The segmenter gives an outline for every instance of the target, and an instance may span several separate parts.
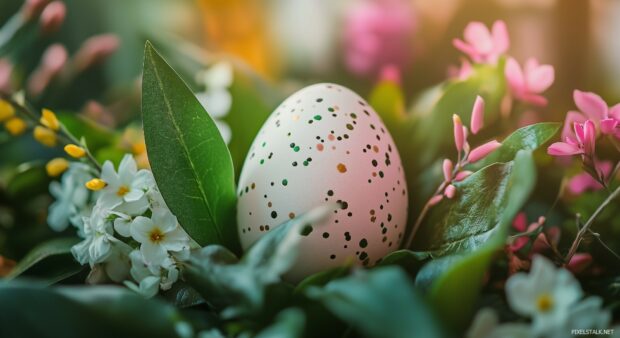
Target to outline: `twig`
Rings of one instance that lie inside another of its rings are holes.
[[[576,252],[585,235],[589,230],[594,221],[608,204],[620,194],[620,187],[618,187],[607,197],[590,217],[587,221],[579,231],[565,259],[564,258],[565,263],[570,262],[571,259]]]
[[[618,259],[620,260],[620,255],[619,255],[608,246],[602,239],[599,233],[593,232],[590,228],[589,233],[591,234],[597,239],[602,246],[606,249],[614,256]]]

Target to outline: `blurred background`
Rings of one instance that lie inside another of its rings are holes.
[[[481,21],[489,26],[496,20],[505,20],[511,40],[509,54],[522,63],[530,56],[555,67],[556,80],[546,95],[550,103],[537,111],[539,120],[562,121],[567,110],[573,109],[572,92],[575,88],[599,93],[611,103],[620,101],[620,1],[610,0],[333,0],[75,0],[53,1],[41,0],[1,0],[0,6],[0,81],[0,92],[11,93],[21,90],[35,108],[50,108],[62,115],[66,123],[91,135],[88,141],[100,158],[120,158],[119,148],[138,155],[144,152],[140,131],[140,75],[145,40],[150,40],[196,92],[207,96],[223,94],[210,87],[227,86],[220,73],[204,71],[223,60],[235,65],[235,72],[243,71],[244,77],[235,77],[235,81],[246,81],[261,90],[253,99],[242,87],[231,88],[232,96],[244,96],[247,100],[235,109],[245,114],[228,119],[235,131],[244,134],[242,143],[233,134],[230,146],[236,163],[240,162],[256,131],[253,127],[244,128],[244,118],[255,115],[258,120],[264,119],[286,95],[309,83],[331,81],[347,86],[366,97],[388,65],[401,80],[407,107],[422,90],[446,80],[460,66],[463,56],[452,44],[453,39],[462,37],[465,26],[471,21]],[[41,164],[60,154],[60,149],[51,151],[29,137],[13,138],[2,129],[0,137],[0,228],[11,228],[22,213],[43,223],[45,215],[32,214],[29,210],[45,211],[50,201],[47,186]],[[3,249],[18,257],[29,245]],[[23,235],[24,241],[36,243],[46,232],[37,237],[30,232]],[[15,177],[16,172],[42,176],[37,180]],[[20,35],[6,47],[5,41],[16,31]],[[34,205],[12,205],[23,199]],[[116,141],[115,147],[107,147],[112,136]],[[75,115],[86,119],[71,120]],[[221,122],[221,130],[228,128]]]

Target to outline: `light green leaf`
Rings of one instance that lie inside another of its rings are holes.
[[[236,202],[233,165],[229,152],[214,122],[184,82],[160,56],[148,42],[145,49],[142,101],[143,120],[146,144],[153,173],[159,188],[167,204],[189,235],[201,245],[214,244],[221,244],[235,251],[239,250],[234,211]]]
[[[321,302],[333,313],[338,317],[351,325],[366,337],[397,338],[409,338],[413,335],[423,337],[443,337],[437,321],[434,317],[431,310],[416,291],[405,273],[397,267],[384,267],[366,271],[362,271],[350,277],[333,281],[322,288],[314,287],[307,290],[308,296]]]
[[[474,303],[481,286],[484,275],[495,252],[501,249],[505,243],[509,226],[518,212],[523,206],[534,187],[536,179],[536,170],[530,151],[520,151],[513,162],[492,164],[473,174],[462,182],[455,183],[457,194],[454,199],[443,201],[432,209],[427,220],[416,236],[414,248],[428,252],[435,258],[423,267],[416,278],[416,284],[431,288],[429,299],[440,315],[452,328],[462,328],[472,314]],[[459,299],[459,307],[454,306],[454,299]]]
[[[50,240],[37,246],[28,253],[14,268],[6,278],[10,280],[19,276],[36,277],[44,281],[48,284],[52,284],[77,273],[83,268],[76,262],[71,254],[71,247],[80,241],[78,237],[69,237],[67,238],[59,238]]]

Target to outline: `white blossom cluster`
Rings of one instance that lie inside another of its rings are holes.
[[[95,176],[89,166],[75,162],[63,176],[61,182],[53,182],[50,189],[57,201],[50,206],[48,221],[54,230],[62,231],[70,224],[78,228],[78,234],[83,240],[74,246],[71,251],[77,261],[81,264],[89,264],[92,270],[88,281],[95,282],[109,279],[115,282],[123,282],[132,289],[148,297],[154,296],[158,291],[170,289],[179,277],[178,263],[189,258],[190,238],[180,226],[176,218],[167,207],[157,187],[152,172],[144,169],[138,170],[134,158],[130,155],[125,155],[116,172],[112,163],[108,160],[103,164],[100,177],[105,183],[105,187],[98,192],[90,192],[83,185]]]
[[[560,338],[572,336],[571,332],[578,330],[603,330],[608,329],[611,323],[611,311],[602,308],[603,300],[597,296],[584,297],[579,281],[567,270],[562,268],[556,268],[552,262],[542,256],[535,256],[530,273],[517,273],[508,279],[505,287],[508,304],[515,313],[527,318],[531,318],[531,323],[518,322],[500,323],[497,313],[491,308],[480,309],[466,337],[475,338],[510,337],[533,337]]]

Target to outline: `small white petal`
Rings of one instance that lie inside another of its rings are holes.
[[[150,265],[160,265],[167,257],[167,253],[165,249],[160,245],[149,242],[142,243],[140,249],[146,263]]]
[[[139,216],[135,218],[130,226],[130,231],[132,238],[141,243],[145,243],[150,242],[149,233],[152,229],[154,225],[150,218]]]

